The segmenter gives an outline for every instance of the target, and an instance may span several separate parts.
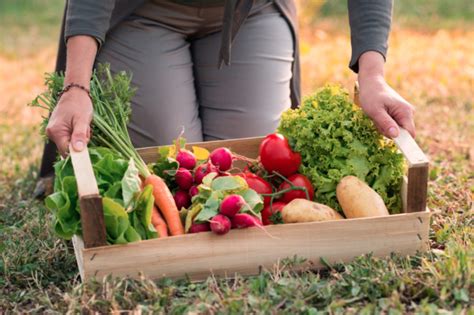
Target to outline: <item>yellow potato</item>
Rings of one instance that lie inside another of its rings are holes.
[[[354,176],[346,176],[339,183],[336,190],[336,195],[339,203],[342,208],[346,218],[370,217],[381,216],[385,216],[390,215],[381,196],[365,183],[356,177]]]
[[[340,214],[331,208],[325,205],[314,202],[304,199],[295,199],[288,203],[282,210],[282,216],[284,223],[293,223],[312,222],[319,221],[338,220],[343,218]]]

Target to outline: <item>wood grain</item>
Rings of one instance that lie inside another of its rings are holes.
[[[79,152],[74,150],[72,146],[70,146],[70,155],[72,162],[77,183],[79,196],[98,195],[99,192],[95,176],[93,170],[87,147],[82,151]]]
[[[408,132],[405,128],[400,128],[400,133],[398,137],[393,139],[396,144],[405,157],[408,163],[410,168],[417,167],[428,167],[429,160],[428,159],[416,142]]]
[[[427,193],[428,171],[428,166],[424,167],[412,167],[408,169],[408,180],[406,196],[406,206],[407,212],[418,212],[425,211],[427,203]]]
[[[81,279],[83,282],[85,279],[84,275],[83,258],[83,254],[84,244],[83,240],[80,236],[76,235],[72,236],[72,241],[75,255]]]
[[[427,250],[430,212],[394,215],[387,217],[352,219],[333,221],[268,226],[267,230],[273,237],[273,239],[257,228],[238,230],[231,230],[227,235],[218,236],[210,232],[195,234],[190,234],[163,239],[148,240],[124,245],[117,245],[88,249],[83,252],[84,275],[86,279],[93,277],[101,278],[109,274],[120,277],[127,276],[138,278],[141,273],[152,278],[168,277],[177,278],[188,276],[193,280],[203,280],[212,273],[218,276],[232,276],[236,273],[243,275],[257,274],[261,267],[269,268],[282,259],[296,255],[310,260],[314,268],[325,268],[320,260],[323,256],[330,262],[347,262],[359,255],[372,252],[376,257],[385,257],[393,251],[404,255],[414,253],[418,250]]]
[[[88,195],[80,198],[80,201],[82,233],[85,248],[88,248],[102,246],[107,244],[106,239],[106,233],[104,219],[102,200],[99,195]]]
[[[83,235],[84,245],[87,248],[106,245],[106,235],[102,203],[92,166],[87,147],[82,151],[79,152],[74,150],[72,146],[70,146],[70,154],[78,188],[78,192],[80,201],[82,234]]]

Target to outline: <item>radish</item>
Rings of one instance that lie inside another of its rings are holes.
[[[245,203],[245,201],[243,197],[239,195],[235,194],[231,194],[233,195],[229,195],[224,198],[220,205],[220,213],[230,218],[237,214]]]
[[[214,149],[210,155],[210,160],[214,166],[215,165],[219,170],[219,171],[224,172],[228,170],[232,167],[233,156],[231,151],[227,148],[222,147],[220,148]]]
[[[189,233],[197,233],[209,231],[211,230],[210,225],[207,221],[206,223],[196,223],[192,224],[189,230]]]
[[[186,191],[180,190],[179,190],[175,192],[173,196],[176,204],[177,209],[179,210],[182,208],[187,208],[189,207],[191,203],[191,199],[189,195]]]
[[[185,168],[181,167],[177,170],[177,171],[175,175],[175,180],[180,189],[185,190],[189,190],[193,184],[194,178],[193,180],[193,176],[189,170]]]
[[[199,191],[196,185],[193,185],[189,190],[188,194],[189,194],[191,198],[200,193],[199,192]]]
[[[194,182],[198,185],[202,183],[202,179],[208,174],[212,172],[216,172],[217,171],[216,167],[209,163],[205,163],[198,166],[195,171],[194,178]]]
[[[232,219],[232,228],[236,228],[239,229],[251,227],[256,226],[261,226],[263,225],[259,218],[256,217],[249,214],[243,213],[237,213]]]
[[[210,227],[213,232],[219,235],[222,235],[228,233],[231,227],[231,223],[228,217],[225,216],[221,214],[217,214],[211,219],[210,223]]]
[[[195,155],[191,152],[187,150],[183,149],[180,149],[176,157],[176,159],[181,167],[186,168],[184,169],[192,170],[196,165],[196,159]]]

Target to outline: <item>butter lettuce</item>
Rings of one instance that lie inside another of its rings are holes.
[[[378,133],[372,121],[350,100],[348,92],[339,86],[328,85],[303,100],[302,105],[297,109],[284,112],[277,130],[286,137],[293,149],[302,155],[302,165],[299,171],[308,177],[312,182],[315,189],[315,200],[342,211],[336,199],[336,187],[338,183],[344,176],[353,175],[364,181],[380,194],[391,213],[399,213],[401,209],[401,198],[400,191],[404,168],[403,156],[399,153],[391,140],[386,139]]]
[[[138,176],[138,170],[133,160],[127,161],[110,149],[98,147],[90,147],[89,151],[94,173],[98,184],[99,192],[102,197],[107,239],[110,244],[121,244],[136,241],[143,239],[156,238],[157,234],[151,222],[151,216],[154,200],[150,186],[141,191],[141,182]],[[79,200],[76,181],[70,157],[55,163],[55,174],[54,193],[46,198],[45,202],[46,206],[53,214],[53,227],[58,236],[65,239],[70,239],[74,234],[82,235],[80,217]]]

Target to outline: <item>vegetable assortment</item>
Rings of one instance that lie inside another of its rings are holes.
[[[91,93],[94,105],[93,134],[89,149],[92,165],[103,203],[107,240],[110,244],[122,244],[135,241],[192,233],[211,232],[223,236],[233,229],[255,227],[265,230],[265,226],[272,224],[297,223],[345,219],[338,211],[342,210],[346,218],[386,215],[398,212],[401,204],[399,194],[403,168],[402,159],[391,143],[384,141],[368,118],[349,101],[347,92],[333,86],[325,87],[307,99],[301,107],[284,113],[277,133],[267,135],[260,144],[258,159],[252,159],[239,155],[224,147],[217,148],[211,152],[199,147],[187,148],[185,139],[179,137],[172,145],[159,148],[158,160],[147,166],[132,144],[127,129],[130,112],[130,101],[133,91],[130,87],[130,77],[124,73],[112,74],[107,66],[101,66],[91,80]],[[81,234],[80,211],[76,183],[70,157],[55,163],[55,192],[46,199],[46,206],[54,213],[54,229],[61,238],[69,239],[75,234]],[[48,92],[39,96],[32,104],[52,111],[57,104],[57,94],[62,86],[63,78],[59,73],[47,76]],[[247,165],[243,170],[235,166],[237,159]]]

